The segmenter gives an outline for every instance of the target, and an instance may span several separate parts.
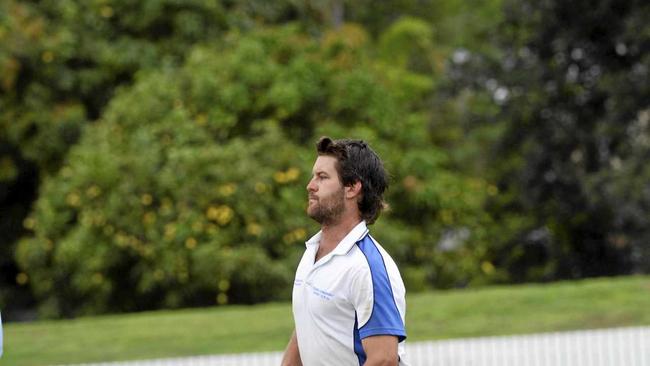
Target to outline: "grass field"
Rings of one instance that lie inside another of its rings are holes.
[[[5,353],[0,361],[0,365],[23,366],[156,358],[209,354],[279,350],[283,349],[293,329],[290,304],[281,303],[252,306],[234,306],[95,317],[70,320],[4,324]],[[436,291],[409,295],[407,299],[407,331],[409,341],[526,333],[639,325],[650,325],[650,276],[634,276],[537,285],[493,287],[473,290]]]

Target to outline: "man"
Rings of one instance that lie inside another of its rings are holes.
[[[397,267],[385,250],[369,235],[367,226],[376,220],[384,206],[383,194],[388,185],[387,174],[380,159],[365,142],[357,140],[333,140],[324,136],[317,144],[318,157],[313,167],[312,177],[307,186],[308,196],[307,214],[321,225],[321,231],[306,242],[306,249],[297,269],[292,298],[295,329],[284,354],[282,366],[303,365],[307,366],[326,365],[405,365],[403,340],[407,337],[404,326],[405,312],[405,289]]]

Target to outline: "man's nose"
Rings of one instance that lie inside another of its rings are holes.
[[[306,187],[307,190],[311,192],[317,190],[317,184],[316,186],[315,181],[313,177],[308,183]]]

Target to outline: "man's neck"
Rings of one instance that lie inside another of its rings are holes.
[[[338,222],[333,224],[322,224],[321,229],[322,233],[316,260],[321,258],[329,253],[336,248],[336,247],[345,236],[356,226],[362,221],[358,218],[351,217],[346,219],[342,219]]]

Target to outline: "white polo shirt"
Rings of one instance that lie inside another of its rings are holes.
[[[292,303],[298,347],[303,365],[307,366],[326,365],[338,366],[345,365],[363,365],[366,359],[361,340],[367,337],[377,335],[396,335],[399,341],[398,350],[401,365],[405,365],[404,354],[405,326],[405,289],[396,264],[388,254],[369,234],[365,221],[362,221],[340,242],[334,250],[314,263],[321,237],[321,231],[306,242],[306,249],[297,269],[294,283]]]

